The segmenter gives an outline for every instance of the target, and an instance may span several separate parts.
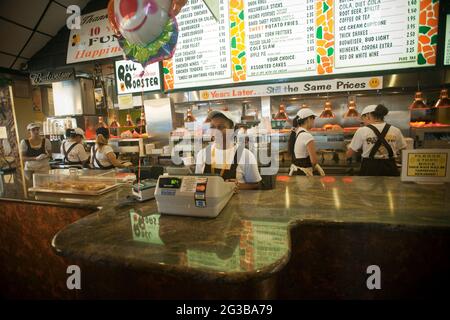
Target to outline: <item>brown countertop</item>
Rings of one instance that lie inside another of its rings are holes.
[[[150,270],[163,273],[181,273],[190,275],[195,278],[225,281],[235,281],[268,277],[282,268],[289,261],[290,255],[289,227],[307,220],[326,222],[353,222],[450,228],[450,188],[446,185],[420,185],[401,182],[399,178],[377,177],[292,177],[280,176],[275,190],[242,191],[234,196],[216,219],[208,219],[158,215],[155,200],[139,204],[120,204],[131,191],[126,187],[113,191],[97,202],[101,210],[77,221],[59,232],[54,238],[52,244],[57,253],[72,259],[86,261],[96,264],[114,265],[139,270]]]

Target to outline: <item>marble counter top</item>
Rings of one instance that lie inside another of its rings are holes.
[[[239,281],[244,279],[268,277],[282,268],[290,258],[289,227],[303,221],[380,223],[401,225],[450,227],[450,188],[446,185],[419,185],[400,182],[400,178],[376,177],[296,177],[278,176],[275,190],[242,191],[235,195],[217,218],[209,219],[159,215],[154,200],[139,204],[128,204],[121,203],[130,191],[125,187],[115,190],[98,202],[102,209],[66,227],[55,236],[52,244],[57,253],[70,259],[86,261],[96,264],[116,265],[122,267],[166,273],[177,272],[203,279],[220,279],[224,281]]]

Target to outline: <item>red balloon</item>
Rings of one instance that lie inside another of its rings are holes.
[[[121,34],[115,18],[114,7],[114,0],[110,0],[108,4],[107,12],[108,14],[108,19],[111,27],[113,31],[116,36],[121,37]]]
[[[170,11],[170,15],[174,16],[178,15],[178,14],[187,2],[187,0],[173,0],[172,3],[172,5]]]

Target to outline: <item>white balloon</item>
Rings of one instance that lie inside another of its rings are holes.
[[[132,44],[144,46],[153,41],[161,35],[169,18],[168,12],[171,4],[171,0],[114,0],[115,17],[120,31],[124,38],[128,40]]]

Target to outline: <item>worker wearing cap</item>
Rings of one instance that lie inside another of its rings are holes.
[[[227,111],[214,110],[209,113],[210,125],[214,139],[214,143],[203,149],[197,154],[196,161],[196,174],[218,174],[223,177],[225,181],[230,181],[235,182],[238,189],[259,189],[259,183],[262,179],[259,172],[256,159],[252,152],[243,146],[234,143],[235,133],[235,120],[231,113]]]
[[[51,143],[49,140],[40,136],[40,124],[34,122],[27,125],[27,130],[29,134],[29,138],[22,140],[20,144],[20,150],[22,158],[24,162],[24,169],[30,173],[37,172],[46,172],[50,169],[49,160],[51,157],[52,148]]]
[[[91,166],[95,169],[108,170],[116,168],[126,168],[132,166],[132,163],[128,162],[122,162],[118,160],[111,146],[108,145],[109,136],[109,129],[102,127],[96,128],[96,141],[95,145],[91,149]]]
[[[326,175],[318,163],[314,139],[312,135],[309,131],[314,125],[314,120],[316,117],[315,113],[310,108],[301,108],[293,120],[293,130],[290,136],[288,145],[290,154],[292,159],[292,163],[289,175],[292,175],[295,171],[296,173],[302,175],[312,176],[315,169],[321,175]]]
[[[359,152],[362,148],[362,159],[360,175],[365,176],[398,176],[399,172],[395,160],[401,150],[407,147],[404,137],[399,129],[386,123],[383,118],[390,112],[383,104],[377,105],[370,105],[362,110],[361,117],[365,125],[357,130],[349,146],[347,153],[348,158],[352,157],[354,153]]]
[[[84,166],[87,162],[89,158],[88,154],[84,148],[82,142],[84,138],[84,131],[80,128],[76,128],[74,129],[69,129],[66,134],[67,136],[67,140],[63,141],[61,145],[61,152],[64,156],[64,164],[68,165],[79,166]]]

